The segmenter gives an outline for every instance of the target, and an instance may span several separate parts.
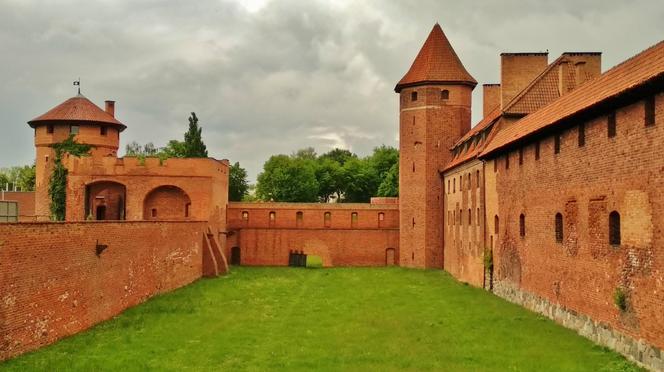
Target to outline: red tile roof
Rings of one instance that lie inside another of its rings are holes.
[[[468,73],[450,44],[439,24],[436,24],[433,28],[409,70],[394,88],[397,93],[404,87],[424,84],[429,83],[463,83],[473,86],[477,84],[476,80]]]
[[[496,130],[492,129],[488,136],[484,139],[471,144],[470,148],[463,150],[456,155],[452,160],[443,170],[448,170],[466,162],[477,157],[491,139],[493,134]],[[472,137],[488,127],[497,121],[502,117],[502,111],[499,104],[486,116],[458,141],[455,147],[460,145]]]
[[[494,138],[479,156],[483,157],[504,148],[517,141],[552,126],[573,115],[645,83],[656,78],[664,76],[664,40],[609,70],[603,74],[527,116],[510,126],[498,132]]]
[[[82,95],[78,95],[69,99],[40,116],[28,122],[31,127],[34,127],[42,122],[63,121],[91,122],[108,124],[118,126],[123,130],[127,127],[112,116],[97,106],[88,99]]]

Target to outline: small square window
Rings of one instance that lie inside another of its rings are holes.
[[[102,136],[106,136],[107,134],[107,127],[103,126],[101,126],[100,129],[100,133]]]
[[[418,96],[417,92],[412,92],[411,95],[411,101],[417,101],[418,97]]]
[[[78,134],[79,132],[79,126],[75,125],[71,125],[70,128],[70,134]]]
[[[50,125],[47,125],[47,133],[49,134],[53,134],[54,132],[54,126],[52,124],[48,124]]]

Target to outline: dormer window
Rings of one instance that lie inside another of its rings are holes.
[[[447,90],[442,90],[441,93],[441,99],[444,100],[448,100],[449,98],[449,91]]]
[[[417,101],[418,97],[417,91],[416,93],[415,91],[411,93],[411,101]]]

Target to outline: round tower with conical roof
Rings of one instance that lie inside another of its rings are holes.
[[[470,130],[471,116],[471,94],[477,83],[462,64],[440,26],[436,23],[409,70],[396,86],[395,91],[400,94],[400,177],[399,181],[400,205],[400,266],[426,268],[443,268],[443,184],[440,172],[453,158],[450,150],[458,139]]]
[[[77,142],[93,146],[90,155],[94,157],[117,156],[119,144],[119,134],[127,127],[115,118],[115,101],[106,101],[105,110],[97,106],[84,96],[80,94],[69,99],[40,116],[28,122],[29,126],[34,128],[36,153],[35,214],[38,219],[45,220],[50,219],[50,199],[48,193],[48,186],[53,167],[55,155],[52,145],[63,141],[72,135]]]

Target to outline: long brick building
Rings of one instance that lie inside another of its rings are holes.
[[[214,276],[227,271],[226,260],[243,265],[289,265],[293,252],[321,256],[324,266],[399,266],[445,270],[456,278],[539,312],[652,369],[664,369],[664,197],[660,192],[664,187],[664,41],[602,73],[600,52],[567,52],[549,62],[548,52],[501,53],[500,83],[483,84],[483,119],[471,126],[472,92],[478,83],[464,66],[440,26],[436,24],[406,74],[394,88],[399,95],[400,198],[375,198],[367,204],[228,203],[228,161],[211,159],[143,159],[117,157],[119,135],[128,127],[115,117],[115,103],[108,100],[103,110],[81,95],[73,97],[28,123],[35,131],[37,177],[35,196],[7,193],[19,202],[22,223],[0,225],[0,286],[3,290],[0,300],[0,359],[7,358],[75,333],[161,292],[182,286],[203,275]],[[68,171],[65,224],[48,222],[50,201],[48,186],[55,155],[53,146],[73,134],[76,141],[94,146],[89,157],[66,156],[62,161]]]

